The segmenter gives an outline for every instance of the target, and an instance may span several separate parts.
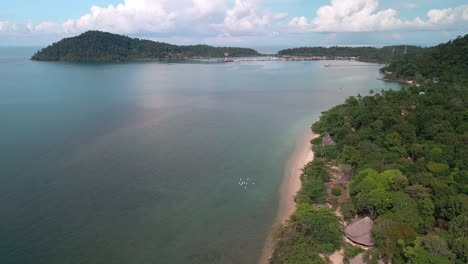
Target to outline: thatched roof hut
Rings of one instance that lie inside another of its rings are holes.
[[[322,138],[322,142],[324,146],[328,146],[335,145],[336,143],[331,136],[327,133],[327,135]]]
[[[355,243],[368,247],[375,245],[371,236],[371,233],[373,222],[368,216],[364,218],[356,221],[349,225],[345,228],[345,236]]]

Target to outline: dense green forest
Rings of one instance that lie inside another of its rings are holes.
[[[302,188],[295,198],[298,205],[295,213],[279,232],[276,250],[270,263],[326,263],[318,254],[328,254],[341,246],[345,251],[346,260],[356,255],[362,250],[344,242],[336,233],[339,228],[333,215],[326,209],[314,209],[315,204],[324,202],[327,197],[326,184],[330,181],[329,164],[342,168],[342,172],[349,175],[349,184],[344,190],[350,195],[333,206],[340,210],[345,220],[353,219],[355,215],[368,216],[375,221],[371,233],[376,245],[365,253],[375,262],[379,258],[390,263],[443,263],[468,263],[468,111],[467,36],[429,50],[411,59],[399,61],[385,68],[397,70],[412,66],[420,74],[427,78],[435,76],[441,81],[424,82],[419,86],[405,87],[398,91],[371,91],[369,96],[349,97],[345,103],[323,113],[319,121],[312,126],[313,130],[323,136],[330,134],[336,145],[322,145],[322,138],[312,141],[316,160],[306,166],[302,178]],[[438,69],[432,68],[429,59],[440,65]],[[319,225],[316,219],[326,219],[328,224]]]
[[[305,47],[282,50],[278,52],[279,57],[287,55],[294,56],[306,57],[321,56],[319,57],[327,56],[350,57],[359,57],[359,61],[383,63],[389,63],[404,57],[412,57],[428,50],[430,48],[423,48],[415,46],[407,46],[402,45],[398,46],[388,46],[380,48],[372,47]]]
[[[419,83],[439,81],[448,82],[456,82],[460,83],[466,81],[466,77],[468,74],[468,35],[465,35],[447,43],[439,45],[426,52],[420,53],[415,56],[402,57],[393,63],[382,69],[382,71],[387,72],[386,78],[391,79],[400,79],[413,80]]]
[[[32,60],[48,61],[106,62],[129,61],[159,59],[181,59],[198,57],[213,58],[219,58],[224,57],[224,52],[227,51],[231,57],[252,56],[256,56],[261,55],[253,49],[230,47],[215,47],[203,45],[179,46],[165,43],[128,37],[120,35],[97,31],[88,31],[78,36],[70,38],[66,38],[43,49],[32,56]]]

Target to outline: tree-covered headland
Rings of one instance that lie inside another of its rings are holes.
[[[386,79],[402,79],[414,81],[418,83],[437,82],[449,82],[454,83],[466,82],[466,77],[468,74],[468,34],[463,37],[460,37],[445,44],[441,44],[435,47],[430,49],[426,52],[416,54],[413,56],[406,56],[399,58],[389,65],[383,68],[382,72],[386,73]]]
[[[296,198],[298,205],[297,210],[280,232],[276,249],[270,263],[327,263],[318,254],[329,254],[340,247],[344,248],[346,261],[363,250],[344,242],[338,235],[337,218],[327,209],[314,209],[314,205],[328,201],[342,214],[344,220],[367,216],[373,220],[372,235],[375,245],[364,254],[375,264],[378,258],[387,263],[431,263],[435,264],[468,263],[468,111],[467,107],[468,93],[468,35],[424,51],[417,55],[405,57],[395,61],[382,69],[397,77],[412,80],[417,79],[420,84],[403,88],[398,91],[376,91],[367,96],[356,96],[348,98],[345,103],[322,113],[321,119],[311,127],[322,136],[330,135],[337,144],[325,145],[320,138],[312,142],[316,160],[305,167],[302,179],[302,188]],[[327,194],[325,185],[331,181],[330,176],[333,167],[340,167],[342,174],[349,175],[348,183],[342,186],[342,192],[333,192],[343,198],[334,203]],[[318,224],[317,219],[327,222]]]
[[[358,61],[380,63],[388,63],[402,59],[415,56],[418,54],[423,53],[431,48],[424,48],[416,46],[410,46],[400,45],[398,46],[386,46],[381,48],[373,47],[340,47],[336,46],[332,47],[302,47],[282,50],[277,53],[280,56],[315,57],[356,57],[360,59]]]
[[[259,56],[258,52],[252,49],[232,47],[214,47],[206,45],[201,45],[179,46],[166,43],[140,39],[98,31],[88,31],[78,36],[64,39],[41,50],[32,56],[32,60],[45,61],[62,61],[85,62],[114,62],[125,61],[148,60],[164,60],[194,58],[219,58],[224,57],[224,52],[228,52],[230,57]]]

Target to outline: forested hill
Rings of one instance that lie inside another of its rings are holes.
[[[214,47],[206,45],[179,46],[166,43],[145,40],[99,31],[88,31],[78,36],[64,39],[54,44],[43,49],[32,56],[32,60],[45,61],[65,61],[88,62],[109,62],[160,59],[179,59],[199,57],[210,58],[219,58],[223,57],[225,51],[229,52],[229,56],[233,57],[254,56],[261,55],[253,49],[230,47]]]
[[[468,264],[468,91],[466,36],[434,48],[427,54],[388,66],[396,70],[408,68],[420,69],[420,74],[440,74],[438,82],[428,81],[396,91],[370,91],[369,97],[358,95],[347,99],[345,103],[323,113],[321,118],[311,128],[322,136],[313,141],[316,160],[304,168],[302,187],[296,197],[297,209],[280,233],[277,247],[271,261],[272,264],[306,263],[327,263],[318,254],[329,255],[341,248],[345,251],[345,264],[364,250],[354,247],[343,240],[337,233],[337,221],[327,209],[312,209],[318,204],[327,202],[334,206],[332,210],[339,210],[344,219],[349,223],[357,217],[361,218],[368,217],[373,220],[372,235],[374,246],[364,252],[364,258],[375,264],[379,258],[386,263],[401,264],[405,263]],[[347,180],[337,183],[338,188],[327,192],[327,185],[334,185],[334,178],[341,175]],[[325,144],[324,137],[331,137],[336,144]],[[326,174],[326,163],[331,165],[329,170],[333,176]],[[321,224],[325,214],[328,225]],[[334,168],[340,168],[338,173],[334,173]]]
[[[412,57],[417,54],[427,51],[429,49],[415,46],[407,46],[401,45],[399,46],[388,46],[380,48],[372,47],[305,47],[281,50],[277,55],[284,56],[286,55],[293,56],[307,57],[320,56],[357,57],[361,61],[383,63],[389,63],[403,57]]]
[[[466,81],[468,74],[468,35],[465,35],[447,43],[439,45],[425,52],[409,57],[403,57],[384,68],[382,70],[387,72],[386,78],[391,79],[400,79],[413,80],[419,83],[423,83],[427,81],[460,82],[467,84]]]

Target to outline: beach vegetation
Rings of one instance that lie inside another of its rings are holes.
[[[325,162],[318,160],[314,160],[306,165],[303,169],[301,176],[301,188],[295,197],[296,203],[324,203],[327,192],[327,188],[325,182],[330,179],[330,175],[326,168]]]
[[[299,263],[310,264],[327,264],[314,249],[312,241],[303,236],[295,236],[287,239],[283,234],[282,240],[279,241],[275,251],[273,255],[270,260],[270,264],[295,264]]]
[[[340,218],[335,215],[331,209],[315,209],[313,204],[324,202],[327,194],[327,187],[325,183],[330,180],[330,175],[324,162],[318,159],[315,159],[304,167],[303,172],[301,176],[302,186],[295,198],[297,206],[295,211],[286,224],[281,229],[278,236],[278,241],[270,263],[327,263],[320,257],[319,253],[329,254],[340,248],[342,241],[342,233],[341,229]]]

